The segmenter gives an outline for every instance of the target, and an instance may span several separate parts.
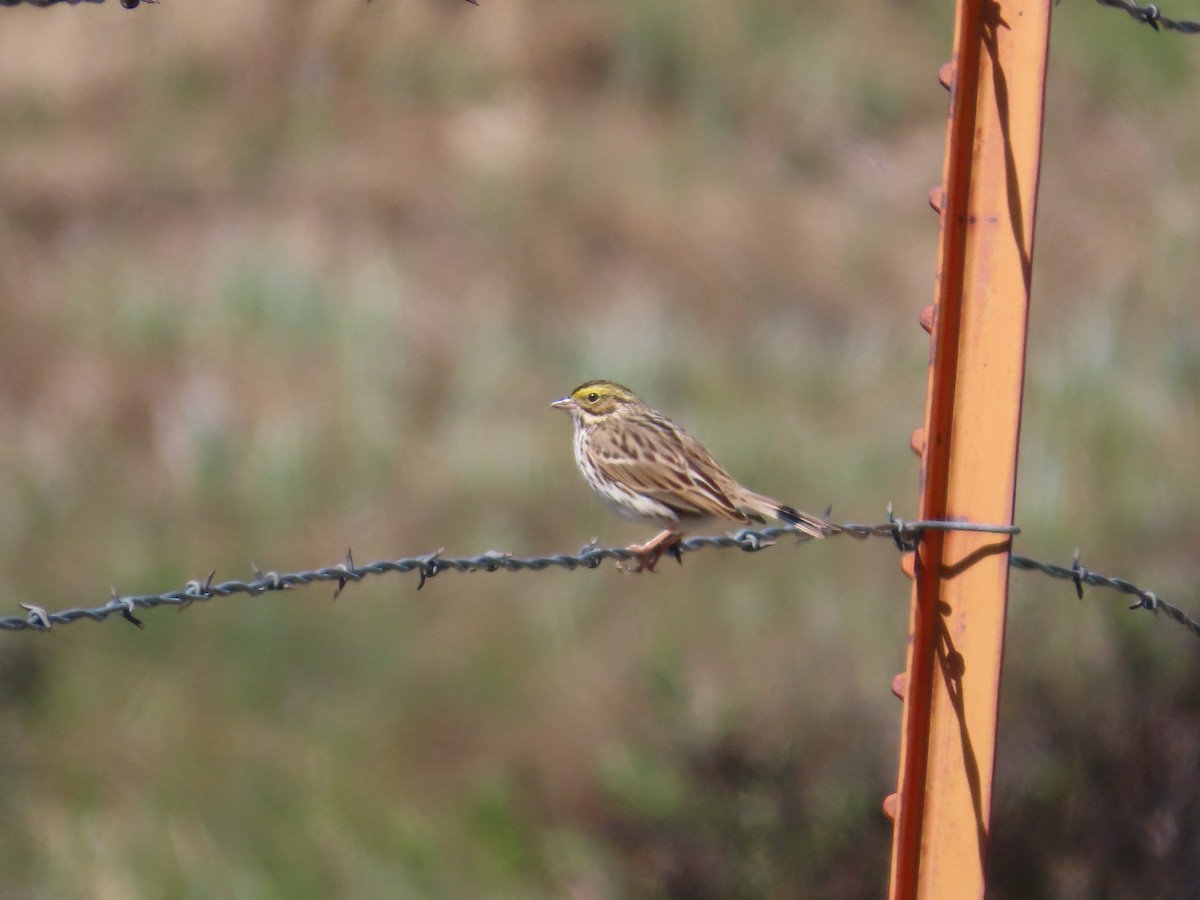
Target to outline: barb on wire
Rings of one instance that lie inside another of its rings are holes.
[[[1123,10],[1136,20],[1148,25],[1156,31],[1162,29],[1187,34],[1200,34],[1200,22],[1185,20],[1175,20],[1163,15],[1158,6],[1154,4],[1141,6],[1131,0],[1096,0],[1102,5]]]

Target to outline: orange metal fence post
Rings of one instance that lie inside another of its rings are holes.
[[[953,60],[942,79],[952,91],[942,189],[934,192],[934,206],[942,213],[938,282],[933,312],[921,318],[933,333],[925,428],[914,435],[914,447],[922,454],[921,519],[965,518],[975,522],[1008,523],[1012,520],[1051,0],[958,0]],[[895,820],[890,897],[967,899],[984,895],[997,708],[1007,599],[1008,541],[984,534],[926,532],[910,565],[914,580],[906,674],[894,686],[904,701],[898,792],[884,804]]]

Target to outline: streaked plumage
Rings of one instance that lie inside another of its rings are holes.
[[[822,538],[833,529],[827,522],[749,490],[734,480],[696,439],[664,415],[650,408],[627,388],[612,382],[600,380],[586,382],[551,406],[569,411],[574,419],[574,449],[576,462],[589,486],[619,515],[634,522],[656,525],[665,530],[649,543],[628,548],[639,555],[639,569],[652,569],[660,555],[678,545],[685,532],[728,521],[746,525],[776,518],[809,535]]]

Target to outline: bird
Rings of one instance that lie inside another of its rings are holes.
[[[549,405],[568,412],[574,420],[574,458],[588,486],[618,515],[635,523],[656,525],[664,530],[645,544],[633,544],[626,549],[634,555],[634,572],[653,571],[661,555],[671,552],[681,561],[679,546],[686,532],[724,521],[747,525],[775,518],[802,534],[818,539],[838,530],[828,522],[746,488],[732,477],[698,440],[664,414],[651,408],[630,389],[609,380],[590,380],[578,386],[568,395]]]

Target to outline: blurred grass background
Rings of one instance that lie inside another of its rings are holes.
[[[215,569],[220,577],[333,563],[351,546],[359,561],[431,551],[541,553],[645,538],[590,497],[571,462],[568,420],[545,405],[587,377],[620,379],[690,426],[741,479],[800,506],[859,522],[915,512],[916,466],[907,438],[922,417],[927,342],[915,319],[932,295],[937,224],[924,201],[940,175],[946,97],[935,77],[950,48],[951,4],[505,0],[164,2],[158,7],[9,8],[0,31],[0,590],[7,604],[93,605],[109,592],[158,592]],[[147,614],[145,633],[116,622],[0,637],[0,894],[7,897],[882,897],[891,835],[879,803],[894,784],[900,709],[888,682],[903,666],[908,590],[891,547],[843,540],[762,554],[702,553],[653,577],[625,578],[615,571],[445,577],[416,593],[413,577],[354,585],[333,604],[324,588]],[[1055,9],[1018,507],[1021,553],[1062,561],[1079,545],[1089,567],[1133,578],[1196,613],[1200,498],[1196,284],[1200,281],[1200,42],[1139,27],[1123,15],[1075,0]],[[1097,590],[1077,604],[1068,585],[1014,575],[996,790],[990,893],[997,897],[1192,897],[1200,890],[1200,682],[1194,638]]]

